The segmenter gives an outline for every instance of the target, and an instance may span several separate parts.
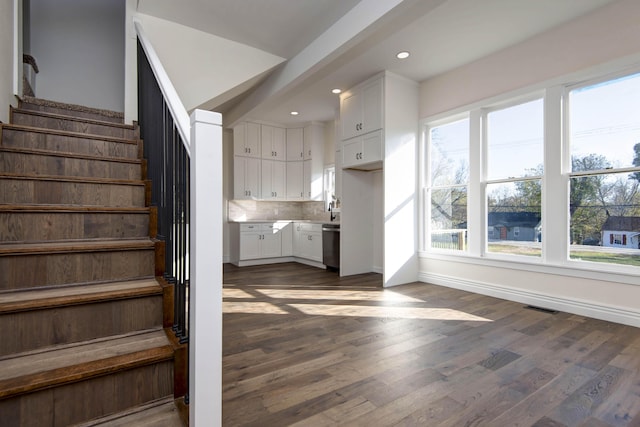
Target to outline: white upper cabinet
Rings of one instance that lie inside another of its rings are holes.
[[[260,188],[261,160],[249,157],[235,156],[234,163],[234,199],[251,199],[253,200],[260,199]]]
[[[303,161],[286,161],[286,177],[287,181],[286,190],[286,196],[287,200],[304,200],[303,171]]]
[[[286,200],[286,162],[271,160],[261,160],[261,200]]]
[[[340,116],[342,132],[341,139],[344,140],[368,133],[382,128],[383,122],[383,79],[379,78],[354,88],[341,95],[340,110]]]
[[[286,131],[286,145],[287,149],[286,153],[286,161],[299,161],[304,159],[304,155],[303,136],[303,128],[287,128]]]
[[[260,143],[261,137],[261,127],[259,124],[248,122],[241,123],[234,128],[234,155],[239,156],[261,158],[261,147]]]
[[[367,170],[379,169],[383,156],[382,132],[379,130],[368,134],[350,139],[344,142],[342,153],[343,155],[342,168],[358,167],[358,169]],[[365,165],[370,165],[369,167]]]
[[[277,127],[265,125],[261,125],[261,145],[262,149],[261,153],[263,159],[274,160],[279,160],[283,161],[286,160],[286,138],[285,129]]]

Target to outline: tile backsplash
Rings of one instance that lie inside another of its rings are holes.
[[[320,201],[294,202],[263,201],[243,200],[230,200],[228,206],[228,219],[231,221],[254,220],[293,220],[297,219],[329,221],[330,217],[330,213],[324,210],[324,202]]]

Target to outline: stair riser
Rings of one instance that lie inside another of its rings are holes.
[[[2,425],[21,427],[45,425],[55,427],[67,426],[116,412],[122,411],[136,405],[172,396],[173,390],[173,368],[172,361],[163,361],[150,365],[136,368],[78,382],[15,397],[0,401],[0,414],[2,414]],[[44,424],[42,420],[51,420]]]
[[[122,142],[109,141],[45,133],[24,131],[8,128],[4,128],[2,132],[2,146],[8,148],[44,150],[65,153],[70,153],[100,157],[112,157],[128,159],[138,159],[139,150],[137,144]]]
[[[57,345],[73,343],[159,327],[162,327],[162,295],[151,295],[151,296],[129,299],[108,301],[104,302],[13,313],[0,315],[0,323],[5,326],[0,329],[0,356]]]
[[[18,179],[6,179],[0,178],[0,203],[9,204],[66,204],[115,207],[144,207],[145,201],[145,186],[95,183],[85,183],[61,181]]]
[[[122,124],[124,120],[120,117],[112,117],[87,111],[78,111],[70,109],[48,106],[33,104],[25,102],[20,104],[20,108],[36,111],[48,112],[48,113],[65,115],[74,117],[90,119],[103,121]]]
[[[27,153],[0,152],[0,172],[39,175],[49,175],[75,177],[86,177],[120,179],[141,180],[141,165],[137,164],[88,159],[83,159]]]
[[[0,211],[0,242],[21,242],[75,239],[114,238],[137,238],[149,236],[149,216],[147,212],[137,213],[92,213],[88,212],[78,213],[61,213],[39,212],[35,213],[15,212],[6,213]]]
[[[9,255],[0,257],[0,290],[25,289],[47,286],[77,283],[84,283],[133,279],[154,276],[154,249],[145,250],[137,250],[49,254]]]
[[[115,127],[104,124],[94,123],[89,123],[80,121],[46,117],[14,111],[12,115],[12,123],[16,124],[64,131],[88,133],[89,134],[108,136],[129,139],[133,139],[137,138],[136,132],[130,128]]]

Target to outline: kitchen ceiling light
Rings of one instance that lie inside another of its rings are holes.
[[[395,56],[399,59],[405,59],[409,57],[410,55],[411,54],[407,51],[401,51]]]
[[[293,116],[296,116],[300,113],[297,111],[292,111],[289,113]]]
[[[334,89],[333,88],[331,92],[334,94],[340,94],[342,92],[341,89],[337,88]]]

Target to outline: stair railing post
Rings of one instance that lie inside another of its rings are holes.
[[[189,420],[196,426],[220,426],[222,422],[222,226],[223,219],[222,119],[220,114],[202,110],[195,110],[190,117],[191,128],[190,165],[191,182],[190,191],[191,198],[190,228],[189,347]]]

